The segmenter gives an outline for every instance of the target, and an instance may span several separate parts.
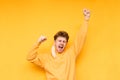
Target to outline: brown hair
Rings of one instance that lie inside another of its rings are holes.
[[[65,31],[60,31],[58,32],[54,35],[54,40],[55,40],[59,37],[65,37],[68,43],[69,37],[69,36],[67,32]]]

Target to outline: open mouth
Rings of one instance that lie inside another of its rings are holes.
[[[58,48],[63,49],[64,46],[63,45],[59,45]]]

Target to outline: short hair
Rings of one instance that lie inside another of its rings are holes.
[[[67,32],[65,31],[59,31],[54,35],[54,39],[55,41],[58,37],[62,37],[66,38],[66,39],[68,43],[69,37],[69,36]]]

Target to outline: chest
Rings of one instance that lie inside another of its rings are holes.
[[[62,72],[60,71],[65,71],[65,69],[69,67],[71,65],[73,64],[71,64],[73,60],[72,61],[73,57],[72,59],[71,55],[64,55],[62,56],[54,57],[56,58],[49,56],[51,57],[48,57],[47,61],[48,60],[45,64],[45,70],[48,71],[52,72],[57,71],[58,73],[58,71]]]

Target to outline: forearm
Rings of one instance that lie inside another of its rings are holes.
[[[88,27],[88,21],[86,20],[85,19],[81,27],[80,26],[80,30],[79,30],[75,40],[75,44],[74,45],[76,56],[79,54],[82,48],[86,38]]]
[[[88,20],[84,20],[82,25],[80,29],[78,35],[79,33],[79,37],[80,36],[86,37],[86,36],[88,29]],[[84,39],[83,37],[82,39]]]
[[[29,52],[27,56],[27,60],[30,61],[36,58],[38,54],[38,50],[40,43],[38,42],[34,44],[32,48]]]

